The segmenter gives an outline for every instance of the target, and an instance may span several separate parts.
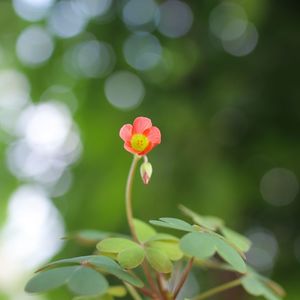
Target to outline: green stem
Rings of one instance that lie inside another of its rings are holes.
[[[134,220],[133,216],[132,201],[132,191],[133,181],[138,161],[142,157],[135,155],[134,156],[129,172],[127,180],[125,196],[126,206],[126,211],[127,219],[132,236],[135,242],[140,243],[138,239],[133,220]],[[153,292],[153,293],[158,294],[158,298],[160,298],[158,289],[157,288],[151,276],[151,274],[148,268],[147,262],[144,262],[142,265],[144,272],[144,273],[151,288]]]
[[[124,283],[125,285],[130,294],[134,300],[142,300],[142,299],[134,287],[129,284],[125,282]]]
[[[201,300],[206,299],[214,295],[237,286],[241,284],[241,279],[239,278],[235,280],[234,280],[219,286],[215,288],[213,288],[191,299],[194,300]]]
[[[134,156],[129,172],[127,180],[126,189],[125,199],[126,203],[126,211],[127,219],[132,236],[135,241],[138,242],[138,240],[136,232],[133,221],[132,204],[132,190],[133,180],[137,165],[138,162],[141,157],[134,155]]]

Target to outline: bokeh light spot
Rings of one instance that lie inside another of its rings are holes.
[[[147,70],[153,68],[160,61],[161,57],[162,50],[158,39],[154,36],[150,34],[132,34],[126,41],[123,49],[125,58],[128,64],[136,69],[141,70]]]
[[[158,28],[159,32],[168,37],[173,38],[177,38],[183,36],[188,33],[192,25],[193,21],[193,14],[191,8],[184,2],[176,0],[169,0],[165,2],[160,6],[160,14]]]
[[[28,21],[37,21],[45,17],[47,14],[50,8],[53,4],[55,0],[13,0],[13,5],[16,12],[20,17]]]
[[[129,28],[138,29],[145,31],[150,31],[154,27],[158,14],[158,5],[152,0],[130,0],[124,5],[122,16],[125,23]]]
[[[61,1],[56,3],[51,12],[49,16],[48,23],[50,29],[53,33],[59,37],[64,38],[69,38],[77,35],[83,31],[87,22],[86,18],[81,12],[76,9],[71,1]]]
[[[246,254],[247,259],[248,263],[254,267],[259,271],[269,271],[273,268],[278,251],[278,243],[276,238],[272,232],[264,228],[258,227],[252,229],[248,231],[247,236],[252,242],[252,246]]]
[[[299,191],[299,183],[297,178],[295,174],[291,171],[287,169],[281,168],[273,168],[264,175],[261,180],[260,185],[260,189],[263,199],[269,203],[276,206],[282,206],[287,205],[293,201],[296,197]]]
[[[142,100],[144,98],[145,92],[144,86],[140,78],[132,73],[125,71],[120,71],[113,74],[106,80],[105,85],[105,94],[109,102],[114,106],[120,109],[126,110],[135,108]]]
[[[49,59],[53,52],[54,48],[54,44],[51,36],[46,30],[39,26],[32,26],[27,28],[22,32],[18,38],[16,45],[16,50],[18,57],[22,63],[26,65],[33,66],[43,63]]]
[[[229,40],[222,40],[222,44],[225,51],[230,54],[234,56],[240,57],[241,56],[245,56],[251,53],[256,47],[258,42],[258,38],[259,36],[256,28],[253,24],[248,22],[246,29],[246,31],[239,37],[235,39]]]

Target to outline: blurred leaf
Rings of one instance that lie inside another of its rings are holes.
[[[45,292],[59,287],[66,284],[70,290],[76,294],[83,295],[96,295],[105,293],[108,288],[108,284],[105,278],[95,270],[86,267],[80,266],[69,266],[49,270],[40,273],[33,277],[26,285],[25,290],[30,293],[36,293]]]
[[[178,242],[179,240],[178,238],[174,236],[169,234],[159,233],[154,236],[150,238],[149,238],[147,242],[159,240],[160,241],[161,241]]]
[[[115,234],[107,232],[105,232],[94,230],[83,230],[79,231],[66,237],[68,239],[75,239],[78,243],[86,245],[91,245],[95,244],[100,241],[108,237],[115,235]]]
[[[242,285],[247,292],[252,295],[257,296],[262,296],[266,298],[268,300],[279,300],[282,298],[283,294],[276,294],[276,291],[273,289],[271,289],[261,276],[251,272],[242,278]],[[280,292],[283,292],[282,288]]]
[[[143,243],[152,237],[156,235],[157,231],[156,233],[155,229],[146,223],[138,219],[134,219],[134,224],[137,235],[139,241]]]
[[[135,268],[141,264],[143,262],[145,255],[144,249],[138,246],[133,246],[123,250],[118,254],[117,259],[120,264],[123,268],[130,269]]]
[[[168,273],[172,272],[173,267],[171,262],[166,254],[162,251],[156,248],[147,247],[145,250],[146,254],[146,257],[152,267],[157,271],[161,273]]]
[[[212,234],[203,232],[194,232],[185,235],[180,242],[180,247],[183,252],[188,255],[193,256],[199,259],[204,259],[213,256],[216,252],[237,271],[241,273],[246,273],[246,266],[243,260],[238,252],[224,241],[223,239],[216,234]]]
[[[251,241],[247,238],[240,234],[226,227],[223,227],[219,230],[221,230],[221,232],[226,239],[233,244],[243,252],[247,252],[250,249],[251,245]]]
[[[142,287],[143,283],[136,277],[129,273],[125,271],[112,259],[105,256],[97,255],[93,255],[89,256],[84,256],[66,259],[59,260],[51,263],[39,270],[44,270],[48,268],[55,268],[60,267],[67,264],[75,264],[79,265],[84,264],[88,265],[89,264],[96,268],[102,272],[108,273],[113,275],[120,279],[138,287]]]
[[[237,271],[241,273],[245,273],[247,270],[246,265],[240,254],[232,247],[226,243],[227,242],[220,238],[218,238],[217,251],[219,255]]]
[[[191,232],[195,230],[194,229],[193,226],[186,222],[182,220],[174,218],[159,218],[159,220],[150,220],[149,222],[154,225],[169,228],[174,229]]]
[[[80,266],[67,266],[69,267],[64,267],[56,269],[52,269],[44,272],[42,272],[34,276],[27,284],[25,288],[25,291],[29,293],[39,293],[48,291],[59,287],[65,284],[69,278],[73,275],[74,272],[80,268]]]
[[[153,241],[146,244],[148,245],[152,248],[161,250],[162,251],[167,255],[170,260],[176,261],[181,259],[183,255],[183,254],[179,247],[178,243],[171,242],[165,241]]]
[[[179,205],[180,210],[186,215],[190,217],[195,223],[206,228],[210,230],[215,231],[223,225],[223,220],[217,217],[211,216],[203,216],[198,214],[193,211],[182,205]]]
[[[128,248],[133,248],[138,247],[140,246],[136,243],[128,239],[120,238],[108,238],[103,240],[97,244],[97,249],[101,252],[119,253],[119,252]]]
[[[113,296],[116,297],[122,297],[126,296],[127,292],[126,288],[123,286],[112,286],[111,288],[110,286],[107,292],[108,294]]]
[[[68,286],[70,290],[76,294],[81,295],[97,295],[104,294],[107,290],[109,286],[107,280],[104,278],[105,277],[93,269],[84,267],[81,267],[77,270],[76,270],[68,281]]]

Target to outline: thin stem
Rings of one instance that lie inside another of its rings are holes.
[[[173,296],[175,300],[177,296],[184,284],[192,268],[194,260],[193,256],[188,262],[188,263],[184,271],[183,272],[181,277],[177,285],[174,290],[173,295]]]
[[[162,274],[158,272],[156,272],[156,274],[157,284],[160,292],[163,298],[163,299],[168,300],[168,297],[166,293],[167,292],[165,288],[164,287],[164,279]]]
[[[126,203],[126,211],[127,219],[132,236],[135,241],[138,242],[138,240],[136,232],[133,221],[132,204],[132,190],[133,180],[137,164],[137,163],[140,158],[139,156],[135,155],[132,162],[129,172],[127,180],[126,189],[125,199]]]
[[[133,219],[132,198],[132,191],[133,181],[138,161],[142,157],[135,155],[134,156],[129,172],[126,185],[125,199],[126,203],[126,212],[128,224],[133,238],[136,242],[140,244],[137,235],[134,225]],[[142,265],[145,275],[150,286],[153,291],[153,293],[157,294],[160,299],[159,291],[155,284],[155,283],[151,276],[148,266],[146,262],[145,261]]]
[[[237,286],[241,284],[241,279],[239,278],[232,281],[226,283],[217,287],[211,289],[193,298],[192,300],[201,300],[206,299],[214,295]]]
[[[128,291],[134,300],[142,300],[142,299],[138,293],[135,288],[126,282],[124,282],[125,285]]]

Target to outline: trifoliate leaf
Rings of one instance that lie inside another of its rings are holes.
[[[213,256],[216,252],[228,263],[237,271],[241,273],[246,273],[246,266],[243,260],[238,252],[232,247],[228,244],[219,236],[217,234],[204,232],[194,232],[186,234],[181,240],[180,243],[180,247],[183,252],[188,255],[195,257],[199,259],[205,259]]]

